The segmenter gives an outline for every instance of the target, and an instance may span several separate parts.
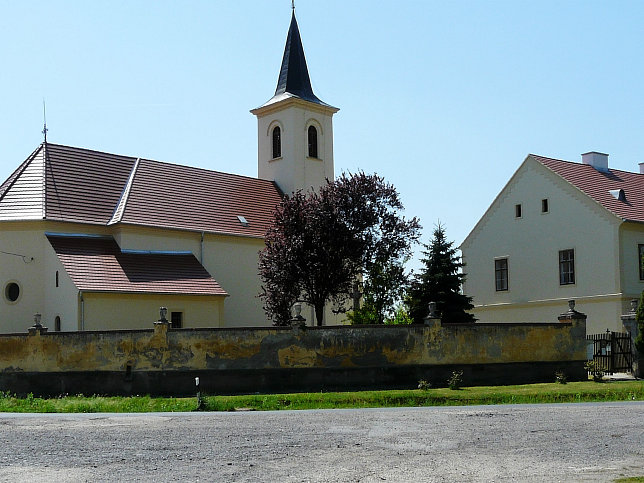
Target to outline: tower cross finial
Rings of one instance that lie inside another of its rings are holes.
[[[43,115],[44,127],[42,133],[44,136],[44,142],[46,145],[47,141],[47,132],[48,130],[46,124],[46,108],[45,101],[43,98]]]
[[[294,12],[295,6],[294,1],[296,0],[292,0],[292,9]]]

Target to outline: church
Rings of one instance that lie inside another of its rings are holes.
[[[332,116],[339,110],[321,101],[313,92],[297,22],[293,11],[274,97],[250,112],[257,117],[258,177],[253,178],[125,155],[121,155],[43,142],[0,186],[0,333],[25,332],[34,322],[34,314],[40,314],[40,323],[54,331],[111,330],[150,328],[159,315],[159,306],[167,307],[167,317],[173,328],[270,326],[262,307],[258,257],[275,208],[286,193],[317,188],[334,177]],[[325,316],[325,324],[333,321],[331,310]],[[305,311],[309,323],[314,318]]]

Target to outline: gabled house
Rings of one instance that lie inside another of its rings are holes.
[[[463,291],[473,297],[475,316],[482,322],[536,322],[549,321],[567,308],[567,301],[574,298],[578,310],[588,315],[587,332],[594,333],[609,330],[622,330],[620,316],[630,310],[630,301],[638,296],[644,288],[644,269],[641,260],[644,250],[644,174],[610,169],[607,154],[591,152],[582,155],[582,163],[559,160],[530,154],[524,161],[462,244],[461,248],[467,276]]]
[[[267,103],[252,111],[258,118],[258,179],[130,156],[118,155],[43,142],[0,187],[0,332],[22,332],[33,323],[33,313],[42,314],[42,323],[54,331],[147,328],[158,318],[160,305],[168,307],[168,316],[174,327],[268,326],[259,295],[261,289],[257,259],[274,210],[284,193],[317,188],[333,176],[332,115],[339,110],[320,101],[313,93],[296,19],[293,13],[275,94]]]

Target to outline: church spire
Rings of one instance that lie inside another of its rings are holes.
[[[332,117],[339,110],[323,102],[313,93],[296,18],[293,10],[275,95],[261,106],[250,111],[258,118],[258,177],[262,179],[273,180],[285,194],[290,194],[299,190],[317,189],[329,180],[334,178]]]
[[[321,100],[316,97],[312,89],[306,61],[294,9],[293,9],[291,21],[287,38],[277,86],[274,97],[286,94],[319,104],[324,104]]]

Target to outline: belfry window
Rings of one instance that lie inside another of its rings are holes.
[[[308,156],[314,158],[318,158],[318,142],[317,129],[313,126],[309,126],[308,131]]]
[[[272,157],[275,158],[281,157],[281,131],[279,126],[275,126],[272,132]]]

